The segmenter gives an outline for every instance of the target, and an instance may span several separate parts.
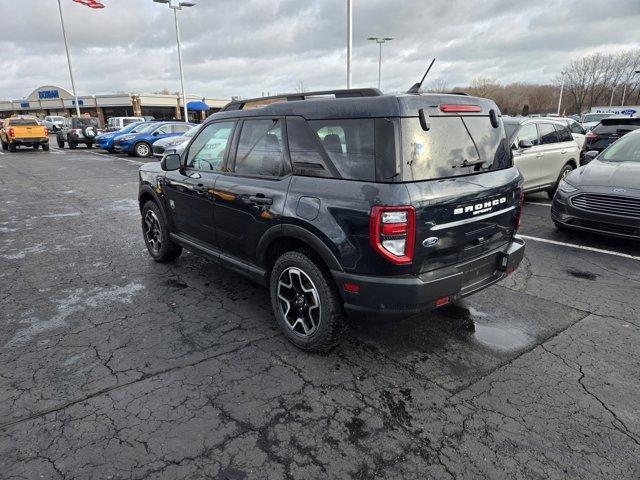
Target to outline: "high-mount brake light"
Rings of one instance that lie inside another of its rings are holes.
[[[371,211],[370,224],[370,242],[373,248],[385,258],[394,264],[401,265],[411,264],[413,260],[415,241],[415,209],[411,206],[398,206],[394,207],[374,206]]]
[[[440,104],[440,110],[445,113],[473,113],[482,112],[482,107],[478,105],[466,104]]]
[[[594,140],[598,138],[598,134],[595,133],[591,131],[590,131],[586,134],[586,138],[589,139]]]

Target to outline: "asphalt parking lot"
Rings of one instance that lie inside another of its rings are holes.
[[[72,152],[53,148],[49,153],[25,149],[0,155],[0,479],[176,479],[447,478],[468,479],[527,478],[640,478],[640,244],[553,229],[546,195],[528,197],[521,233],[527,237],[526,259],[511,278],[457,304],[428,315],[389,322],[354,321],[346,340],[329,355],[309,355],[294,348],[279,332],[272,316],[267,291],[226,270],[187,253],[171,265],[151,262],[141,238],[137,200],[137,160],[79,148]]]

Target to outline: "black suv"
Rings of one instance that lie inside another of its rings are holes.
[[[145,243],[152,257],[159,262],[175,260],[184,248],[214,260],[270,288],[274,314],[285,335],[298,347],[313,351],[326,351],[338,342],[345,325],[345,312],[369,315],[406,315],[431,310],[483,289],[510,274],[524,258],[524,242],[516,236],[522,208],[522,177],[515,167],[498,107],[490,100],[455,94],[415,94],[383,95],[376,88],[297,94],[231,102],[220,112],[210,116],[182,153],[166,155],[161,162],[141,166],[139,197]]]

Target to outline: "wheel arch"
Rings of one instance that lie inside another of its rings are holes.
[[[284,252],[303,248],[307,248],[313,251],[324,263],[329,269],[333,270],[344,271],[337,257],[320,237],[306,229],[299,226],[286,224],[272,227],[262,237],[257,246],[257,263],[268,271],[270,271],[277,258]]]

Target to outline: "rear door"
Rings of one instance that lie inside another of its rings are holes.
[[[178,234],[185,238],[211,248],[217,248],[215,229],[214,207],[215,197],[215,184],[227,156],[235,123],[234,121],[222,121],[210,124],[202,129],[183,155],[185,168],[180,170],[167,172],[165,178],[163,188],[168,205],[167,210],[171,213],[175,229]]]
[[[429,131],[423,131],[417,118],[402,119],[402,144],[404,167],[403,174],[412,204],[416,210],[416,234],[413,265],[416,272],[424,272],[470,259],[506,244],[514,233],[519,206],[521,177],[517,169],[513,168],[512,154],[501,120],[495,129],[486,114],[473,116],[429,116]],[[466,159],[467,167],[462,166]]]
[[[529,123],[521,126],[516,136],[512,146],[514,163],[524,177],[524,190],[530,190],[540,185],[542,174],[540,162],[543,154],[540,147],[540,140],[536,123]],[[533,146],[529,148],[520,148],[520,141],[529,141]]]
[[[267,229],[277,224],[284,210],[287,193],[291,178],[291,168],[285,140],[285,128],[283,119],[257,118],[244,120],[238,126],[229,162],[229,171],[221,174],[216,183],[215,192],[215,213],[217,242],[224,254],[252,263],[256,262],[256,251],[259,240]]]
[[[560,140],[554,124],[550,122],[537,122],[540,136],[540,151],[542,155],[540,159],[540,167],[541,171],[540,186],[546,186],[555,183],[563,166],[567,163],[567,145],[558,141]]]

